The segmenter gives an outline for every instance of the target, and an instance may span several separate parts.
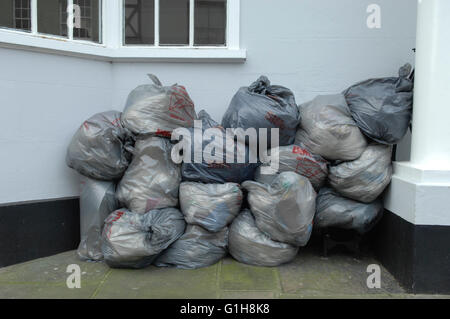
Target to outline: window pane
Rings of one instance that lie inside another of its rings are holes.
[[[73,0],[74,8],[74,21],[73,38],[88,41],[92,41],[98,43],[100,42],[100,16],[101,12],[100,8],[101,2],[98,0]],[[79,11],[79,21],[76,16]]]
[[[0,27],[4,27],[27,31],[31,31],[31,13],[30,0],[0,0]]]
[[[226,0],[195,0],[195,36],[194,45],[226,45]]]
[[[125,0],[125,17],[124,15],[125,22],[125,44],[141,44],[154,45],[154,0]]]
[[[189,45],[189,0],[160,0],[160,45]]]
[[[37,4],[38,8],[37,12],[38,20],[38,32],[48,34],[62,36],[67,36],[67,15],[66,11],[67,7],[67,0],[46,0],[42,1],[38,1]]]

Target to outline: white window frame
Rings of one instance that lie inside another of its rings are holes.
[[[227,15],[226,46],[193,46],[193,39],[190,35],[190,46],[171,47],[123,45],[123,27],[124,23],[123,14],[123,0],[103,0],[101,9],[102,15],[102,40],[100,44],[82,40],[77,40],[44,34],[38,34],[37,29],[37,0],[31,0],[32,27],[30,32],[7,29],[0,29],[0,47],[15,48],[73,56],[89,58],[113,62],[165,61],[191,61],[206,62],[210,61],[225,62],[242,62],[246,60],[246,50],[240,48],[239,34],[240,30],[240,0],[227,0]],[[191,6],[191,20],[193,17],[193,6]],[[191,30],[194,24],[190,23]]]

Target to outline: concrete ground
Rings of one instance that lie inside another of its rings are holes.
[[[228,257],[217,264],[207,268],[195,270],[185,270],[150,267],[146,269],[138,270],[110,269],[103,263],[90,263],[79,261],[74,250],[54,256],[40,259],[0,269],[0,298],[164,298],[254,298],[258,299],[275,298],[446,298],[450,296],[417,296],[407,294],[387,271],[381,266],[381,289],[369,289],[366,284],[368,265],[378,263],[372,258],[367,256],[357,259],[342,253],[334,253],[327,258],[321,257],[315,250],[302,250],[292,263],[275,268],[257,267],[241,264]],[[67,265],[78,264],[81,269],[81,288],[69,289],[66,284],[67,276]]]

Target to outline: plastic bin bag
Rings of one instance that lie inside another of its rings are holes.
[[[77,253],[80,259],[86,261],[99,261],[103,259],[103,255],[101,249],[101,235],[105,218],[119,207],[115,195],[115,184],[112,182],[95,180],[87,177],[81,176],[80,181],[80,233],[81,241],[78,247]]]
[[[195,128],[190,128],[191,138],[188,143],[191,149],[191,158],[190,163],[184,162],[181,169],[183,181],[188,181],[208,183],[228,183],[226,182],[240,183],[246,180],[252,180],[256,169],[260,163],[250,163],[249,147],[242,143],[245,151],[245,163],[238,163],[238,148],[239,142],[232,138],[226,136],[226,131],[204,111],[199,112],[199,118],[202,122],[202,130]],[[201,163],[195,163],[195,145],[201,145],[202,152],[208,147],[215,147],[215,157],[221,158],[222,163],[218,163],[204,156]],[[203,139],[202,135],[208,128],[216,128],[220,130],[220,134],[215,134],[211,140]],[[227,155],[232,153],[233,151],[234,157],[228,156],[234,158],[234,163],[227,163]],[[230,147],[225,146],[233,144],[234,148]],[[193,134],[197,129],[198,135]]]
[[[293,144],[295,138],[296,130],[300,120],[298,107],[296,104],[294,95],[292,91],[282,86],[275,85],[271,85],[269,80],[266,76],[262,76],[249,86],[240,88],[233,98],[222,120],[222,126],[226,128],[241,128],[245,130],[249,128],[268,128],[268,146],[269,148],[271,139],[270,128],[279,128],[279,146],[283,146]]]
[[[251,265],[274,267],[292,261],[296,256],[298,252],[298,248],[289,244],[273,241],[256,227],[255,220],[253,216],[249,210],[244,210],[234,221],[231,225],[229,235],[229,251],[233,258],[243,263]]]
[[[150,78],[154,84],[143,85],[139,86],[130,93],[127,100],[126,106],[121,117],[123,125],[136,134],[154,134],[165,137],[170,137],[173,130],[179,127],[192,127],[196,118],[196,114],[194,104],[184,87],[176,84],[171,86],[163,86],[156,76],[149,74]]]
[[[132,146],[134,142],[133,137],[130,131],[122,127],[120,121],[121,113],[116,111],[109,111],[94,115],[82,124],[73,137],[67,151],[66,158],[66,162],[69,167],[88,177],[101,180],[109,180],[120,179],[127,168],[131,159]]]
[[[215,264],[227,255],[228,237],[228,228],[224,228],[220,231],[215,233],[210,232],[199,226],[193,225],[188,225],[184,234],[165,251],[157,259],[154,264],[160,267],[174,267],[184,269],[196,269],[210,266]]]
[[[217,232],[221,230],[233,221],[240,211],[243,199],[243,195],[239,185],[234,183],[218,184],[208,184],[189,182],[183,182],[180,186],[180,190],[179,197],[181,209],[187,223],[201,226],[211,232]]]
[[[343,197],[330,188],[322,188],[317,197],[317,208],[314,225],[319,228],[331,227],[354,230],[361,234],[366,233],[371,230],[376,223],[380,220],[384,210],[382,201],[379,199],[371,203],[363,203]]]
[[[156,209],[170,207],[174,207],[178,205],[178,193],[181,180],[180,166],[174,163],[171,158],[171,149],[172,145],[168,139],[153,136],[144,138],[140,138],[136,141],[134,155],[133,159],[127,171],[118,185],[116,196],[120,202],[133,212],[142,214],[152,209]]]
[[[392,151],[392,147],[388,145],[373,144],[368,146],[359,158],[353,161],[343,162],[334,166],[330,166],[329,183],[337,192],[346,197],[365,203],[370,203],[380,196],[391,181],[392,173],[392,165],[391,161]]]
[[[251,211],[255,217],[257,227],[272,239],[281,242],[288,243],[295,246],[305,246],[310,238],[312,230],[312,223],[315,212],[316,193],[308,179],[293,172],[284,172],[277,176],[275,180],[269,185],[246,180],[242,185],[248,192],[248,201]]]
[[[318,96],[313,100],[300,106],[300,112],[302,118],[300,128],[297,132],[295,144],[300,145],[301,143],[313,153],[320,155],[326,159],[331,160],[353,160],[359,157],[367,146],[367,142],[355,122],[352,118],[345,99],[341,93],[334,95],[324,95]]]
[[[278,152],[279,156],[279,168],[276,174],[261,174],[261,168],[265,165],[269,166],[266,164],[257,168],[255,175],[255,181],[262,183],[269,184],[281,173],[290,171],[295,172],[307,178],[308,178],[315,190],[319,190],[323,185],[326,180],[328,174],[328,170],[327,166],[328,162],[318,155],[313,154],[303,145],[291,145],[272,149],[271,148],[270,153],[274,152]]]
[[[407,64],[399,69],[399,77],[391,77],[375,79],[371,79],[358,83],[347,89],[344,93],[352,115],[358,126],[367,136],[376,141],[383,144],[396,144],[404,137],[407,131],[412,117],[413,89],[414,83],[408,77],[411,72],[411,65]]]
[[[102,234],[102,249],[105,261],[111,268],[143,268],[149,266],[161,252],[168,248],[170,245],[183,235],[186,225],[183,216],[180,211],[174,208],[167,208],[159,210],[154,210],[150,211],[145,214],[138,214],[124,209],[118,210],[109,215],[105,221],[105,225]]]

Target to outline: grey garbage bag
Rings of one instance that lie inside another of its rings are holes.
[[[282,86],[275,85],[271,85],[269,80],[266,76],[262,76],[249,86],[240,88],[233,98],[222,120],[222,126],[226,128],[241,128],[245,130],[249,128],[268,128],[268,146],[270,146],[271,137],[270,128],[279,128],[279,145],[282,146],[293,144],[295,137],[296,130],[300,120],[298,107],[296,104],[294,95],[292,91]]]
[[[226,131],[203,110],[199,114],[199,118],[202,122],[202,130],[195,128],[189,129],[191,135],[187,142],[187,147],[191,147],[191,157],[190,162],[184,161],[181,169],[183,181],[190,181],[208,183],[228,183],[226,182],[240,183],[246,180],[253,180],[255,171],[259,164],[256,162],[251,164],[249,148],[244,142],[240,143],[232,137],[226,135]],[[204,156],[201,163],[195,163],[195,145],[200,145]],[[203,133],[210,128],[218,129],[214,133],[212,139],[203,139]],[[245,153],[244,163],[238,163],[239,156],[238,152],[241,147]],[[214,158],[209,158],[205,148],[214,149]],[[227,156],[233,158],[234,162],[230,164],[227,160]],[[221,159],[221,164],[214,160],[216,157]]]
[[[334,95],[324,95],[318,96],[313,100],[300,106],[301,119],[301,124],[296,136],[295,144],[303,143],[312,153],[320,155],[329,160],[353,160],[359,157],[366,147],[367,143],[363,135],[352,118],[345,99],[341,93]]]
[[[414,84],[408,77],[411,72],[411,65],[407,64],[399,69],[399,77],[391,77],[375,79],[371,79],[358,83],[347,89],[344,93],[352,115],[359,128],[370,138],[380,143],[387,144],[395,144],[401,140],[406,133],[410,123],[412,115],[413,91]]]
[[[180,184],[180,190],[179,197],[181,209],[187,223],[201,226],[211,232],[218,232],[231,223],[234,218],[239,214],[243,199],[243,195],[239,185],[234,183],[218,184],[208,184],[189,182],[184,182]]]
[[[154,264],[160,267],[170,267],[172,266],[183,269],[194,269],[211,266],[217,263],[227,254],[228,238],[228,227],[224,228],[220,231],[215,233],[210,232],[197,225],[188,225],[184,234],[157,258]]]
[[[379,220],[383,213],[383,202],[379,199],[369,204],[360,202],[343,197],[330,188],[325,187],[321,189],[317,197],[316,210],[314,225],[319,228],[333,227],[345,229],[352,229],[362,234],[367,233]]]
[[[101,249],[101,234],[105,218],[119,207],[115,195],[115,184],[112,182],[95,180],[81,175],[80,182],[80,234],[81,240],[77,252],[80,259],[86,261],[99,261],[103,259],[103,255]]]
[[[293,172],[283,172],[275,178],[273,182],[269,185],[246,180],[242,185],[248,192],[248,201],[251,211],[255,217],[257,227],[272,239],[277,241],[291,244],[297,246],[305,246],[310,238],[312,230],[312,223],[315,212],[316,193],[308,179]]]
[[[180,167],[174,163],[171,158],[171,149],[172,145],[168,139],[153,136],[140,138],[136,142],[133,160],[118,186],[116,196],[120,202],[133,212],[142,214],[152,209],[170,207],[174,207],[178,205],[178,196],[179,186],[181,179]]]
[[[130,131],[122,127],[120,121],[121,113],[116,111],[109,111],[94,115],[82,124],[73,137],[66,153],[66,162],[68,166],[74,169],[83,175],[100,180],[112,180],[120,178],[127,168],[131,159],[131,155],[130,151],[133,143],[133,137]]]
[[[332,187],[339,193],[344,196],[365,203],[369,203],[375,200],[381,194],[391,181],[392,171],[392,165],[391,161],[392,147],[388,145],[373,144],[368,146],[359,158],[353,161],[345,162],[330,167],[329,182]]]
[[[274,267],[292,261],[296,256],[299,248],[292,245],[271,240],[271,239],[257,228],[254,218],[249,210],[243,210],[233,222],[229,231],[229,251],[233,258],[243,263],[252,265]]]
[[[102,234],[102,251],[104,255],[105,262],[111,267],[116,268],[143,268],[150,265],[158,255],[184,234],[186,224],[180,211],[174,208],[166,208],[164,209],[150,211],[145,214],[138,214],[124,209],[118,210],[109,215],[105,221],[105,225]]]
[[[262,174],[261,170],[263,166],[267,166],[270,164],[265,164],[257,168],[255,175],[255,180],[261,183],[270,184],[280,173],[290,171],[295,172],[309,179],[309,180],[317,192],[326,180],[328,174],[328,170],[327,166],[328,162],[318,155],[312,154],[304,145],[300,144],[301,145],[293,145],[280,147],[271,149],[268,153],[278,152],[279,156],[279,166],[278,171],[274,174]]]
[[[152,84],[139,86],[130,93],[127,100],[126,105],[121,118],[123,125],[136,134],[154,134],[165,137],[170,137],[173,130],[178,127],[192,127],[196,116],[194,105],[185,88],[181,85],[163,86],[156,76],[149,74],[150,79],[155,83]]]

